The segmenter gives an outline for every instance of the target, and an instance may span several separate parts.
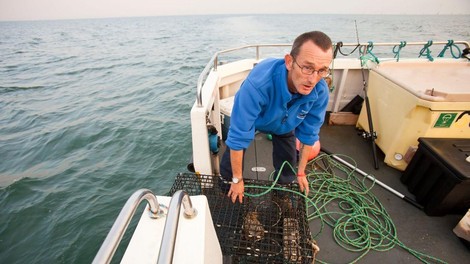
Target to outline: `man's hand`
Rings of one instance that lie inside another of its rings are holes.
[[[305,189],[305,194],[308,195],[309,191],[309,184],[306,176],[305,175],[303,176],[298,176],[297,178],[300,189],[303,192]]]
[[[313,146],[309,145],[306,145],[301,142],[300,141],[299,156],[299,161],[297,175],[297,179],[300,189],[303,192],[305,189],[305,194],[308,195],[309,189],[309,184],[305,173],[305,169],[308,162],[308,158],[311,150],[312,150]]]
[[[241,181],[237,183],[231,183],[231,186],[227,196],[231,198],[231,199],[234,204],[237,200],[241,203],[243,202],[244,190],[244,183],[245,182]]]
[[[233,204],[238,199],[240,203],[242,203],[244,192],[244,185],[242,173],[243,155],[243,150],[235,150],[231,149],[230,152],[231,163],[232,169],[232,177],[241,180],[237,183],[232,182],[231,185],[228,195],[232,200]]]

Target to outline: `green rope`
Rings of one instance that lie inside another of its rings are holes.
[[[358,51],[362,54],[360,57],[361,63],[361,67],[365,66],[365,65],[367,61],[371,61],[377,64],[381,63],[380,62],[379,60],[372,51],[374,46],[372,41],[369,41],[366,49],[367,51],[368,52],[362,51],[364,52]]]
[[[459,47],[455,44],[453,40],[448,40],[447,44],[444,46],[443,50],[439,53],[438,57],[444,57],[444,55],[447,49],[450,48],[450,50],[451,54],[454,59],[457,59],[461,57],[462,53]],[[458,52],[458,55],[455,55],[454,52],[453,48],[456,48]]]
[[[432,40],[429,40],[424,46],[421,50],[418,58],[424,55],[423,54],[428,58],[428,60],[432,62],[434,60],[432,56],[431,57],[431,52],[429,48],[433,44]]]
[[[400,56],[400,52],[402,48],[406,46],[406,41],[401,41],[399,45],[395,45],[392,50],[392,52],[396,55],[393,57],[398,59],[396,60],[398,63]]]
[[[307,198],[305,194],[281,187],[277,183],[280,173],[277,174],[271,186],[244,185],[246,189],[254,188],[265,189],[262,193],[252,194],[245,192],[245,196],[258,197],[264,195],[273,190],[279,190],[294,193],[304,198],[306,202],[306,211],[308,221],[320,220],[321,227],[317,234],[311,234],[314,240],[328,225],[333,231],[333,237],[337,244],[348,251],[361,254],[349,263],[356,263],[371,251],[388,251],[398,245],[424,263],[446,263],[444,261],[409,248],[400,241],[390,216],[384,207],[371,191],[376,183],[364,176],[360,176],[352,169],[338,162],[329,155],[321,154],[308,163],[309,172],[307,176],[309,181],[310,191]],[[281,172],[286,164],[295,172],[293,167],[286,162],[280,167]],[[351,164],[356,164],[350,157],[344,157],[349,159]],[[327,263],[319,259],[315,259],[321,263]],[[324,167],[319,166],[323,163]]]

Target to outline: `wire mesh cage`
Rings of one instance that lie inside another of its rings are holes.
[[[184,190],[190,195],[203,195],[207,197],[212,218],[224,258],[230,258],[230,263],[312,263],[314,259],[314,252],[312,245],[311,234],[306,217],[306,207],[304,198],[298,195],[298,185],[284,185],[280,188],[276,188],[272,190],[267,190],[273,182],[259,180],[245,179],[245,195],[243,203],[232,203],[226,194],[231,186],[218,176],[190,174],[179,174],[176,179],[168,195],[172,195],[179,190]]]

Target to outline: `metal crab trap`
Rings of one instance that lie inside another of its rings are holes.
[[[245,196],[242,204],[232,202],[226,195],[230,185],[218,176],[190,174],[178,174],[170,191],[170,195],[179,190],[184,190],[190,195],[203,195],[207,197],[214,225],[224,257],[224,261],[231,263],[310,263],[314,262],[314,251],[312,247],[313,243],[305,212],[306,207],[304,198],[292,191],[299,191],[297,185],[285,185],[269,190],[273,182],[259,180],[245,179]]]

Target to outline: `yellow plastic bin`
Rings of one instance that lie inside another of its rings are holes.
[[[368,92],[374,129],[377,134],[376,144],[384,152],[385,158],[384,162],[390,166],[400,170],[405,170],[418,145],[418,137],[439,138],[470,138],[470,63],[466,60],[437,59],[433,62],[417,59],[412,61],[394,62],[396,61],[381,62],[378,67],[369,71]],[[364,105],[359,116],[357,126],[369,132],[367,113]]]

